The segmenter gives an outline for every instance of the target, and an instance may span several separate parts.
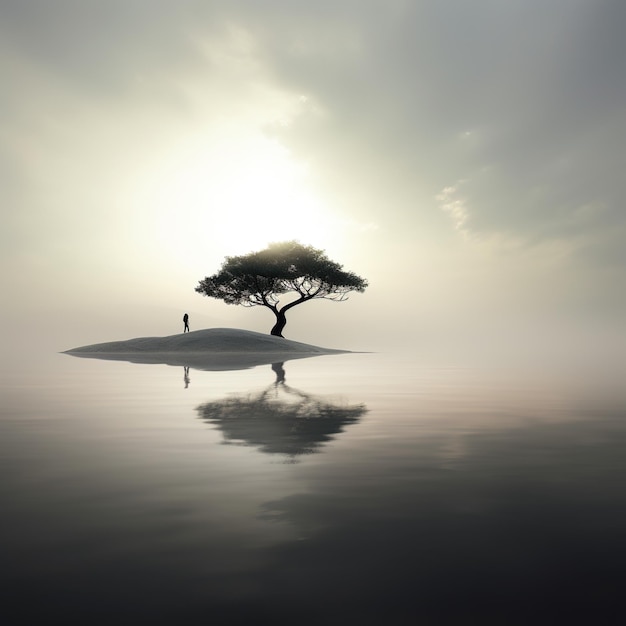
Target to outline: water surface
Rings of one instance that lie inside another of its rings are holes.
[[[54,354],[4,367],[0,429],[0,487],[3,547],[2,589],[4,613],[14,625],[70,620],[90,624],[180,623],[185,624],[523,624],[618,623],[626,553],[626,394],[621,373],[600,368],[477,368],[435,367],[401,355],[355,354],[325,356],[239,371],[211,372],[178,367],[80,359]]]

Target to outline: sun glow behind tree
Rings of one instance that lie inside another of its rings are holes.
[[[206,264],[206,239],[218,244],[220,254],[243,252],[268,245],[272,241],[298,237],[305,233],[308,240],[328,248],[345,233],[347,224],[340,215],[332,213],[310,184],[308,167],[294,159],[288,151],[274,140],[258,135],[234,140],[230,138],[221,145],[208,140],[178,154],[163,166],[162,172],[150,172],[144,183],[141,201],[154,220],[155,235],[161,249],[184,261],[195,268],[198,261]]]

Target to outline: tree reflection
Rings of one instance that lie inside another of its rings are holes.
[[[356,423],[367,410],[364,404],[347,405],[302,392],[286,384],[283,363],[273,363],[272,368],[276,375],[275,383],[256,393],[231,395],[224,399],[203,404],[197,408],[200,418],[221,430],[226,444],[253,446],[266,453],[286,455],[294,462],[300,455],[316,453],[348,425]]]

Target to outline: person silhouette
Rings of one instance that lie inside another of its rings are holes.
[[[183,317],[184,327],[184,331],[182,332],[190,332],[189,325],[189,317],[187,313],[185,313]]]

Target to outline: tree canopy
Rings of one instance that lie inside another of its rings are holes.
[[[312,299],[345,300],[350,292],[363,292],[368,285],[367,281],[352,272],[344,271],[341,265],[327,257],[324,251],[292,241],[270,244],[266,249],[240,256],[226,257],[219,272],[200,281],[195,291],[209,297],[223,300],[227,304],[234,304],[246,306],[265,306],[275,314],[276,322],[270,334],[282,337],[282,331],[286,324],[286,312],[295,306]],[[279,296],[292,292],[297,298],[281,306]]]

